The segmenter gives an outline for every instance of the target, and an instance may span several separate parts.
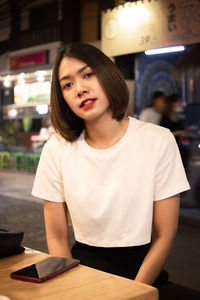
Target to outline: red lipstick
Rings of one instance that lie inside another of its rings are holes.
[[[95,98],[88,98],[84,100],[83,100],[80,105],[81,108],[86,109],[91,107],[92,106],[93,106],[97,99]]]

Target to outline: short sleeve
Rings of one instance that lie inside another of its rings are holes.
[[[148,120],[148,111],[145,109],[144,109],[139,116],[139,120],[145,122]]]
[[[158,157],[156,169],[155,189],[155,193],[154,197],[155,201],[167,198],[185,191],[191,189],[187,179],[183,165],[179,150],[175,139],[172,133],[167,129],[166,129],[163,134],[158,152]]]
[[[38,166],[35,177],[32,191],[32,195],[36,197],[55,202],[65,202],[64,195],[64,191],[61,172],[61,165],[59,152],[59,148],[58,141],[56,144],[56,137],[53,135],[46,143],[43,148]]]

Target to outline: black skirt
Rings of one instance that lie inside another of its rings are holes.
[[[80,260],[81,264],[87,266],[110,273],[130,279],[135,279],[139,269],[151,245],[150,243],[145,245],[129,247],[119,247],[109,248],[90,246],[76,241],[72,248],[72,257]],[[154,286],[158,287],[162,284],[167,281],[168,275],[166,271],[162,271],[155,283]]]
[[[72,249],[72,256],[80,260],[81,264],[90,267],[130,279],[134,280],[143,261],[151,245],[150,243],[141,246],[109,248],[99,247],[90,246],[76,241]],[[168,281],[168,272],[163,270],[162,270],[157,279],[152,286],[158,288],[159,294],[159,300],[189,300],[187,299],[196,300],[200,300],[200,292]]]

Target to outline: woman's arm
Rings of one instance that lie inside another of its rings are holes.
[[[150,285],[154,283],[161,271],[170,253],[176,235],[178,224],[179,213],[180,199],[179,194],[169,198],[154,202],[153,215],[153,235],[152,244],[139,270],[135,280]]]
[[[49,253],[56,256],[70,258],[72,257],[69,244],[68,233],[68,227],[67,208],[66,203],[62,202],[62,203],[53,202],[45,200],[44,201],[44,217],[45,221],[46,237]]]
[[[173,135],[175,136],[186,137],[187,135],[187,131],[185,130],[175,130],[177,131],[172,131]]]

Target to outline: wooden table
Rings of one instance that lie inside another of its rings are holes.
[[[132,280],[110,274],[84,266],[80,265],[49,280],[41,284],[16,280],[10,278],[10,273],[31,264],[48,257],[48,254],[42,253],[32,249],[26,248],[24,253],[9,257],[0,259],[0,294],[8,297],[12,300],[33,300],[44,299],[53,300],[51,299],[60,300],[109,300],[113,299],[120,300],[124,299],[135,300],[158,300],[158,293],[157,289],[147,285],[142,284]]]

